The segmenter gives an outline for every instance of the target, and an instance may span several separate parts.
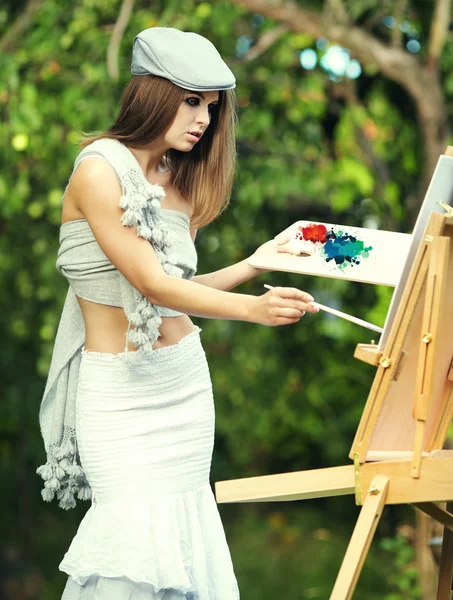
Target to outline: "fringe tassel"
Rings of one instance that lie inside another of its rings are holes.
[[[175,266],[175,262],[169,251],[174,238],[163,224],[159,213],[162,199],[166,196],[162,186],[149,184],[141,173],[133,169],[122,180],[123,187],[126,191],[120,200],[120,205],[125,211],[121,218],[122,224],[126,226],[136,225],[137,229],[137,235],[146,239],[152,244],[160,263],[167,274],[178,277],[182,277],[184,271]],[[126,337],[126,351],[129,341],[140,350],[147,353],[152,353],[152,345],[159,336],[159,327],[162,323],[158,310],[147,298],[143,298],[138,302],[134,312],[128,315],[129,325]],[[132,323],[134,329],[129,328]]]
[[[44,487],[41,491],[41,495],[44,501],[51,502],[56,495],[59,501],[59,506],[66,510],[75,507],[76,503],[74,495],[77,493],[77,497],[82,500],[87,500],[91,498],[92,491],[80,462],[77,447],[75,431],[71,432],[70,434],[64,433],[63,440],[60,446],[51,448],[49,452],[47,462],[36,469],[36,473],[41,476],[44,482]]]

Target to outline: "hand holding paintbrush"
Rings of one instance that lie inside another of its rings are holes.
[[[307,312],[317,313],[320,309],[313,302],[313,297],[309,294],[296,288],[279,286],[264,295],[256,296],[241,295],[241,300],[245,303],[246,311],[243,320],[264,325],[271,326],[289,325],[298,322],[302,316]]]
[[[382,328],[376,326],[368,322],[337,310],[326,306],[316,302],[312,301],[311,304],[319,309],[339,317],[376,332],[382,333]],[[269,284],[264,284],[264,287],[268,289],[274,289],[273,286],[267,285]]]

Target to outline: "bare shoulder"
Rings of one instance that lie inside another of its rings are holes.
[[[73,196],[77,197],[77,203],[81,209],[81,205],[86,197],[94,193],[103,196],[118,192],[121,196],[121,185],[112,167],[105,159],[98,157],[90,157],[84,159],[78,166],[72,177],[68,188]]]
[[[64,194],[62,212],[62,223],[74,220],[87,218],[84,213],[83,206],[89,196],[95,193],[99,193],[100,188],[107,189],[109,194],[115,195],[120,188],[117,178],[113,170],[110,166],[104,159],[97,157],[92,157],[82,160],[71,177]]]

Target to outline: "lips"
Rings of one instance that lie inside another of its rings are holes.
[[[191,131],[193,132],[189,132],[189,134],[194,136],[198,138],[199,140],[202,136],[202,132],[198,131]]]

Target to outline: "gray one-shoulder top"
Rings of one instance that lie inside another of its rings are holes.
[[[97,303],[122,307],[121,294],[119,282],[120,273],[106,256],[100,247],[86,219],[78,219],[61,224],[59,240],[60,244],[57,255],[56,268],[69,282],[74,293],[84,299],[96,298]],[[160,207],[161,218],[173,235],[172,253],[175,265],[182,269],[184,278],[189,279],[196,273],[197,263],[197,253],[190,235],[190,219],[187,214],[177,210],[165,209]],[[183,313],[164,307],[157,306],[160,317],[174,317],[182,315]]]

